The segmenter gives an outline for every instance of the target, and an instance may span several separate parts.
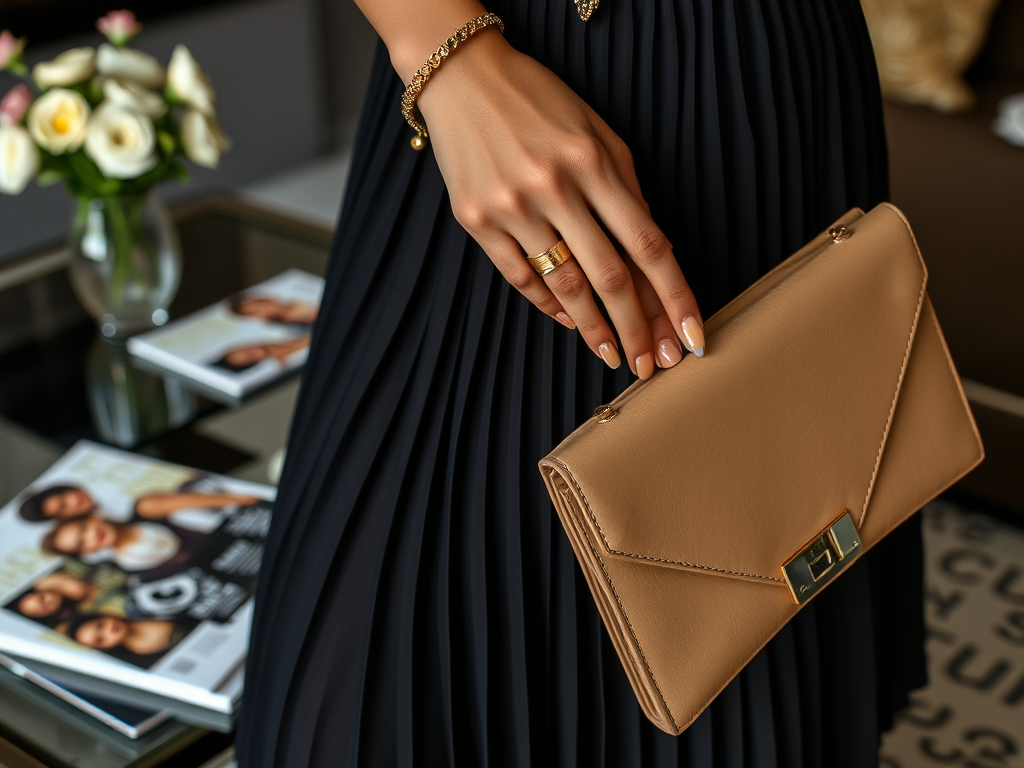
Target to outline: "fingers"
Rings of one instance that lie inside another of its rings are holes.
[[[681,359],[683,346],[701,355],[704,344],[700,311],[665,236],[652,219],[641,193],[630,152],[623,143],[595,113],[590,120],[593,131],[564,137],[553,157],[540,156],[517,166],[508,181],[452,200],[456,217],[478,241],[506,279],[542,311],[568,327],[576,327],[593,352],[615,368],[623,355],[631,371],[645,379],[658,367],[670,367]],[[538,254],[555,245],[561,234],[574,256],[541,279],[526,259],[526,254]],[[598,307],[595,291],[604,304],[611,326]],[[623,258],[612,241],[617,241],[628,256]]]
[[[693,293],[684,277],[667,239],[650,216],[650,209],[642,196],[630,152],[624,143],[595,112],[591,117],[593,129],[607,151],[607,168],[603,174],[597,173],[599,183],[590,185],[589,204],[594,207],[601,220],[648,279],[673,325],[674,332],[690,350],[702,356],[704,343],[702,318]]]
[[[630,261],[629,266],[637,292],[651,330],[651,334],[654,344],[654,360],[658,368],[670,368],[682,360],[682,350],[677,333],[655,290],[646,276]]]
[[[648,279],[664,307],[676,333],[692,351],[702,350],[704,344],[701,315],[694,295],[683,275],[668,240],[651,218],[645,207],[636,200],[621,180],[611,179],[608,184],[599,187],[591,202],[601,220],[626,251],[634,263]]]
[[[525,258],[518,242],[508,234],[503,236],[493,236],[480,244],[507,282],[515,288],[528,300],[544,313],[571,330],[576,328],[571,315],[567,314],[563,306]]]
[[[650,378],[656,365],[650,327],[636,290],[630,270],[588,210],[581,198],[576,197],[555,216],[552,223],[561,233],[574,254],[585,276],[601,298],[618,333],[623,352],[631,370],[643,379]],[[563,298],[556,289],[555,294]]]
[[[552,293],[555,299],[566,311],[590,349],[613,369],[620,366],[620,356],[614,334],[598,308],[593,296],[590,281],[575,258],[569,258],[542,279]],[[518,239],[528,254],[540,254],[558,242],[559,237],[550,225],[539,227],[532,227],[529,232],[519,235]]]

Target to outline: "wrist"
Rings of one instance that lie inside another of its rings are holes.
[[[454,3],[444,3],[442,10],[432,9],[429,14],[403,17],[400,23],[389,24],[384,42],[388,49],[393,67],[404,83],[408,83],[414,74],[424,63],[429,55],[435,52],[448,36],[467,22],[487,12],[477,0],[461,0]]]
[[[452,97],[464,99],[480,91],[479,82],[491,80],[502,66],[505,55],[512,49],[498,29],[492,27],[479,32],[445,60],[444,66],[436,71],[418,96],[417,105],[425,118]]]

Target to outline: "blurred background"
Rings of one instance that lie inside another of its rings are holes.
[[[975,590],[994,599],[991,614],[1019,628],[1019,639],[963,659],[963,647],[989,647],[946,626],[949,645],[931,646],[935,678],[949,688],[919,699],[887,744],[880,764],[892,768],[935,765],[1024,766],[1024,536],[1015,541],[1024,511],[1024,0],[863,0],[884,86],[893,201],[909,216],[930,272],[928,288],[986,445],[987,460],[945,499],[929,520],[933,590]],[[143,0],[132,7],[146,28],[134,45],[166,63],[175,44],[186,44],[216,86],[218,119],[234,144],[216,169],[195,168],[190,186],[168,181],[160,187],[182,242],[182,284],[169,313],[175,319],[294,266],[321,276],[341,198],[376,35],[349,0]],[[97,340],[96,326],[75,298],[66,271],[73,202],[61,185],[42,188],[32,184],[19,196],[0,195],[0,503],[6,503],[80,437],[261,482],[274,482],[298,385],[288,378],[239,401],[229,402],[137,370],[119,344]],[[99,44],[95,20],[112,8],[102,0],[0,0],[0,27],[30,39],[25,59],[29,67],[74,46]],[[40,747],[48,715],[38,715],[34,731],[0,706],[0,734],[21,757],[0,750],[0,765],[64,765],[76,752],[101,749],[91,741],[76,742],[59,756]],[[967,581],[943,570],[941,553],[961,546],[980,547],[1017,541]],[[983,696],[973,722],[956,705],[968,690]],[[17,81],[0,71],[0,96]],[[90,765],[132,765],[109,755]]]
[[[239,188],[344,151],[351,144],[376,35],[353,3],[340,0],[145,0],[132,8],[146,27],[137,45],[166,63],[175,44],[185,43],[210,76],[219,93],[219,119],[235,145],[216,171],[196,171],[191,187],[162,190],[172,200],[200,195],[212,188]],[[25,59],[30,66],[78,45],[97,45],[102,39],[95,30],[96,19],[111,9],[110,4],[91,0],[0,0],[0,26],[30,40]],[[0,265],[60,241],[69,225],[70,205],[60,189],[30,188],[19,197],[3,197],[0,212]],[[0,72],[0,93],[16,83],[12,76]]]

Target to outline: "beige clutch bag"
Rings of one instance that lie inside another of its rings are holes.
[[[705,322],[706,355],[685,357],[679,364],[633,386],[583,424],[540,463],[541,472],[637,698],[650,720],[670,735],[683,732],[754,655],[812,598],[863,552],[983,460],[982,444],[926,291],[927,273],[906,218],[888,203],[866,214],[855,209]]]

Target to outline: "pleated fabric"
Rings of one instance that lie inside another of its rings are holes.
[[[454,217],[432,151],[413,152],[398,107],[402,87],[382,46],[377,52],[328,273],[325,296],[301,390],[258,591],[237,748],[242,768],[321,766],[659,766],[728,767],[876,766],[879,735],[912,688],[924,683],[920,528],[916,517],[866,555],[772,640],[685,734],[672,738],[655,729],[641,714],[541,481],[535,462],[632,378],[625,367],[611,372],[571,333],[532,308],[507,284]],[[493,0],[512,44],[550,67],[603,116],[633,150],[641,186],[707,316],[852,206],[870,207],[887,196],[887,161],[878,87],[870,43],[857,0],[606,0],[583,25],[570,0]]]

